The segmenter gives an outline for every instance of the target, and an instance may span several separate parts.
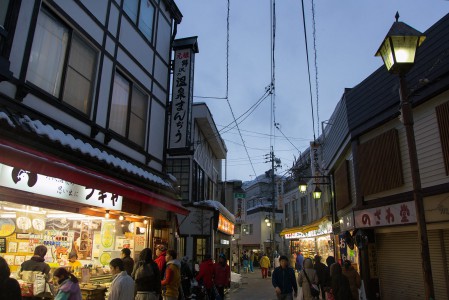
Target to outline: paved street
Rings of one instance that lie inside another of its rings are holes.
[[[274,289],[271,283],[271,278],[263,279],[262,280],[261,271],[259,268],[255,268],[255,273],[242,273],[242,283],[238,289],[232,289],[227,295],[226,299],[239,300],[244,299],[246,300],[253,299],[276,300],[276,297]]]

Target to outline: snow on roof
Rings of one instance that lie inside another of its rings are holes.
[[[2,119],[6,120],[6,121],[11,127],[15,127],[15,126],[9,117],[5,112],[1,111],[0,112],[0,119]]]
[[[222,214],[230,221],[234,223],[236,222],[235,218],[233,214],[229,212],[230,211],[219,202],[214,200],[204,200],[202,201],[194,202],[193,205],[196,206],[210,207],[213,208],[218,211]]]
[[[247,211],[256,210],[254,209],[261,208],[272,208],[272,204],[270,204],[266,203],[268,204],[259,204],[247,209]]]
[[[25,114],[24,116],[18,120],[23,124],[27,124],[31,130],[32,130],[37,134],[47,136],[50,140],[58,142],[65,146],[67,146],[74,150],[78,150],[82,153],[106,162],[125,171],[142,177],[146,179],[168,187],[172,187],[170,183],[160,177],[145,170],[127,161],[121,159],[104,151],[94,147],[90,144],[75,138],[70,134],[67,134],[58,129],[53,128],[51,125],[44,124],[38,120],[33,120]],[[5,118],[1,112],[0,113],[0,118]],[[6,115],[6,120],[12,123]]]

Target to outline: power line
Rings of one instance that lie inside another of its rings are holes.
[[[316,140],[315,128],[314,111],[313,107],[312,90],[311,82],[310,69],[309,57],[308,46],[307,35],[305,17],[304,4],[304,0],[301,0],[302,7],[303,25],[304,34],[306,51],[307,66],[308,72],[309,87],[312,116],[312,122],[314,141]]]
[[[320,136],[320,127],[319,108],[319,98],[318,77],[318,72],[317,57],[316,36],[316,32],[315,11],[315,5],[314,0],[312,0],[312,11],[313,37],[314,55],[315,75],[316,96],[316,107],[317,125],[318,136]]]

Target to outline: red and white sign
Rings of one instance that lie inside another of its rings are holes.
[[[402,225],[407,224],[416,223],[416,213],[415,208],[414,201],[400,203],[368,209],[356,211],[354,212],[355,220],[355,224],[356,228],[376,227],[383,226]]]

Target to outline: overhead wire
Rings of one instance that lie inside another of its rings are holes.
[[[316,94],[315,92],[316,100],[316,108],[317,124],[316,122],[318,136],[320,136],[320,127],[319,106],[319,95],[318,74],[317,54],[316,39],[316,31],[315,10],[315,5],[314,0],[311,0],[312,6],[312,20],[313,36],[314,56],[315,76],[315,80]]]
[[[305,41],[306,53],[307,67],[308,73],[309,89],[310,97],[312,122],[313,134],[314,141],[316,140],[315,127],[314,110],[313,103],[312,88],[310,70],[309,54],[308,47],[307,34],[305,18],[304,4],[304,0],[301,0],[302,8],[303,24],[303,28]]]

